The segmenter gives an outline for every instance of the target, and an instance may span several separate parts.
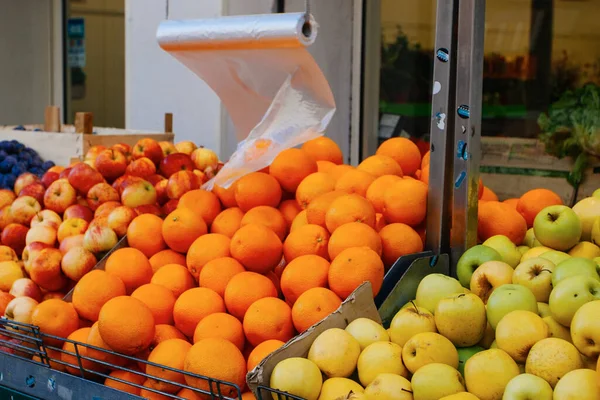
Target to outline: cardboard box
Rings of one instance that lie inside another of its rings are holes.
[[[14,130],[15,126],[0,126],[0,140],[16,140],[37,151],[40,156],[44,161],[51,160],[57,165],[68,166],[73,158],[82,159],[91,146],[100,145],[109,147],[118,143],[123,143],[133,146],[139,140],[143,138],[149,138],[159,141],[165,141],[174,142],[174,133],[166,133],[94,127],[95,134],[87,134],[75,133],[74,125],[65,125],[61,126],[60,132],[53,132],[43,131],[44,125],[25,125],[26,131]],[[33,129],[43,129],[37,132]]]
[[[510,198],[517,198],[527,191],[537,188],[546,188],[557,193],[566,205],[572,205],[577,201],[590,196],[600,185],[600,175],[598,169],[599,161],[591,158],[591,166],[586,171],[584,180],[577,190],[566,180],[573,167],[574,160],[570,158],[559,159],[547,154],[543,144],[535,139],[484,137],[481,144],[481,177],[485,185],[497,194],[501,201]]]
[[[326,318],[299,335],[292,339],[283,346],[268,356],[253,370],[248,372],[247,381],[249,387],[257,398],[269,399],[270,394],[262,390],[259,397],[259,387],[269,387],[271,374],[274,368],[280,361],[293,357],[307,357],[309,349],[316,338],[324,331],[333,328],[338,328],[345,329],[349,323],[358,318],[367,318],[381,324],[381,319],[377,309],[373,300],[372,290],[370,282],[365,282],[354,291],[341,305],[337,310]]]

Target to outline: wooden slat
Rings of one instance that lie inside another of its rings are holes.
[[[81,134],[93,134],[93,114],[89,112],[78,112],[75,116],[75,129],[76,133]]]
[[[45,110],[45,116],[44,131],[49,132],[55,132],[60,133],[61,129],[60,116],[60,108],[56,106],[48,106]]]

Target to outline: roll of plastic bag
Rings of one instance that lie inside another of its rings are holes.
[[[297,146],[324,133],[335,111],[335,102],[330,87],[321,70],[306,48],[316,40],[318,26],[312,17],[307,22],[305,13],[285,13],[244,16],[235,16],[201,20],[163,21],[158,28],[157,37],[160,47],[181,62],[207,83],[218,95],[229,113],[235,126],[238,143],[237,149],[217,175],[202,187],[209,190],[216,184],[226,188],[242,176],[267,167],[281,150]]]

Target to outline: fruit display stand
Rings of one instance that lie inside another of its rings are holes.
[[[174,136],[172,132],[172,114],[165,115],[165,132],[153,132],[114,128],[98,127],[93,126],[93,113],[76,113],[75,125],[61,125],[59,117],[60,109],[54,106],[49,106],[46,110],[44,124],[36,124],[13,126],[0,126],[0,139],[5,140],[16,140],[36,150],[44,160],[52,160],[58,165],[69,165],[73,159],[82,159],[91,147],[99,145],[109,147],[118,143],[124,143],[132,147],[140,138],[150,138],[159,142],[164,141],[173,142]]]

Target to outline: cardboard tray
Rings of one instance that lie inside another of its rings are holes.
[[[345,329],[349,323],[358,318],[367,318],[381,324],[381,319],[373,299],[372,290],[370,282],[364,282],[346,299],[336,311],[304,332],[290,340],[283,346],[263,359],[260,364],[256,366],[254,370],[248,372],[247,377],[247,383],[257,399],[266,398],[264,392],[259,393],[259,387],[269,387],[271,374],[274,368],[280,361],[293,357],[307,357],[310,348],[316,337],[326,330],[333,328],[338,328]]]

